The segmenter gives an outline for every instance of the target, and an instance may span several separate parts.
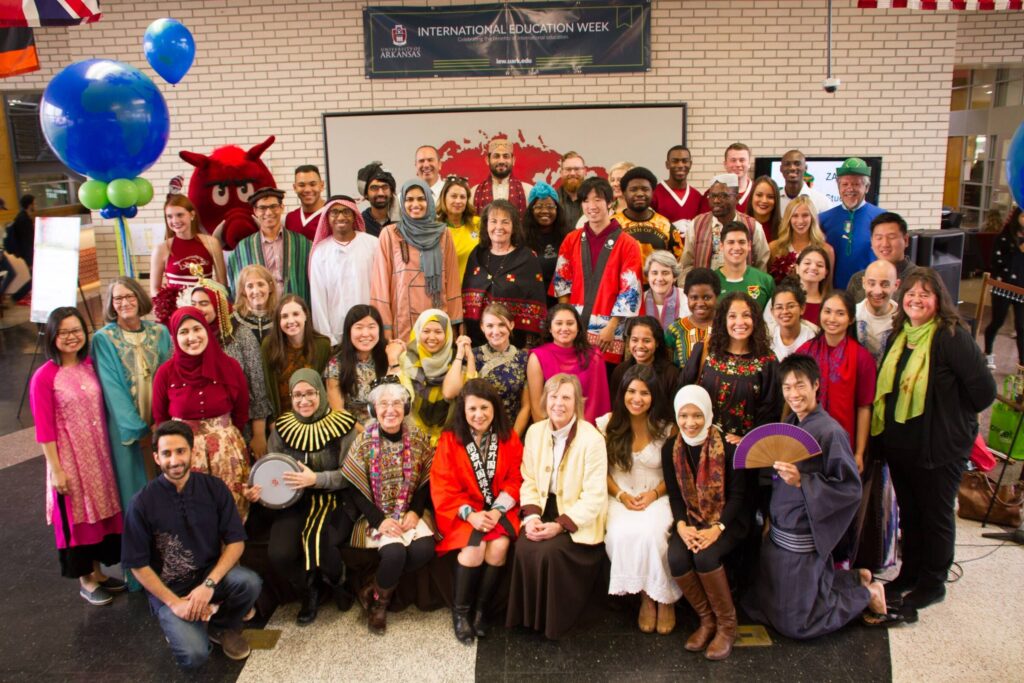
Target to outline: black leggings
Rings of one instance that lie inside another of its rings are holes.
[[[392,543],[379,548],[380,562],[376,574],[377,586],[382,589],[391,589],[397,585],[403,573],[412,572],[426,565],[434,556],[435,543],[432,537],[416,539],[408,546],[404,546],[400,543]]]
[[[700,573],[707,573],[715,570],[723,565],[724,558],[739,544],[739,540],[726,532],[722,534],[716,542],[706,549],[694,554],[684,544],[677,531],[673,528],[668,542],[667,559],[672,577],[680,577],[694,570]]]
[[[992,352],[994,340],[999,330],[1005,322],[1008,312],[1012,306],[1014,314],[1014,327],[1016,334],[1016,341],[1018,356],[1018,362],[1024,362],[1024,302],[1015,302],[1003,296],[993,293],[991,300],[992,318],[990,324],[984,329],[984,340],[985,354],[989,356]]]

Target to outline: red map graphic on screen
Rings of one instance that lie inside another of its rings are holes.
[[[479,137],[476,141],[466,138],[445,141],[438,146],[443,177],[452,174],[468,178],[470,185],[476,185],[488,177],[489,171],[486,160],[487,142],[494,138],[507,138],[513,140],[514,158],[513,177],[532,184],[543,181],[558,187],[560,160],[562,155],[570,150],[560,150],[549,147],[541,136],[536,136],[536,142],[529,142],[521,129],[512,134],[501,131],[492,133],[478,129]],[[606,168],[588,164],[588,174],[607,178]]]

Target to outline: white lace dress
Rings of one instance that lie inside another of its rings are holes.
[[[609,496],[607,526],[605,545],[611,564],[609,594],[622,595],[644,592],[659,603],[674,603],[682,597],[681,591],[671,576],[667,562],[667,544],[673,520],[668,496],[661,496],[642,511],[629,510],[615,498]],[[660,452],[665,441],[657,439],[638,452],[633,453],[633,465],[628,473],[610,466],[609,472],[616,484],[629,496],[655,489],[664,479]],[[607,426],[610,414],[596,419],[596,424],[603,433]]]

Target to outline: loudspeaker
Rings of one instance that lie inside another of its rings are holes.
[[[943,280],[955,306],[959,301],[959,294],[965,239],[963,230],[947,229],[938,230],[916,230],[911,233],[917,239],[912,242],[912,260],[918,265],[933,268]]]

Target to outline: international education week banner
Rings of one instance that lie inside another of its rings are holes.
[[[651,0],[584,0],[576,2],[559,1],[470,5],[450,7],[369,7],[364,10],[364,28],[367,78],[407,78],[449,76],[519,76],[535,74],[625,72],[650,70]]]

